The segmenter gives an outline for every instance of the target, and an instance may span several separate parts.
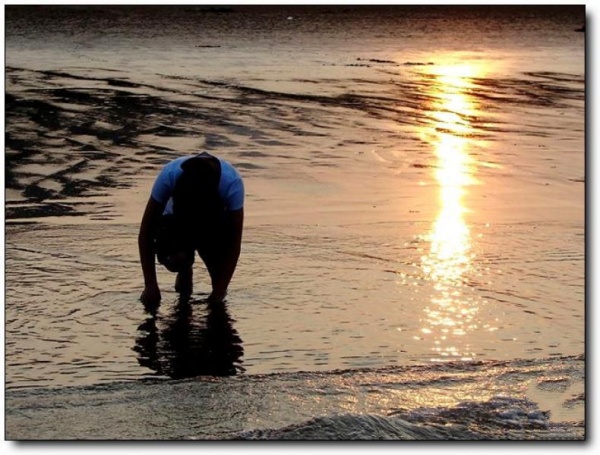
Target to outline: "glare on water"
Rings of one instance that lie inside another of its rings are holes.
[[[468,359],[474,356],[468,344],[457,343],[457,339],[477,328],[477,315],[480,303],[478,299],[464,293],[466,276],[474,267],[471,232],[464,216],[468,209],[465,202],[468,187],[476,182],[475,178],[476,164],[470,153],[473,139],[469,135],[472,130],[469,119],[477,110],[477,104],[468,94],[471,79],[479,74],[480,68],[468,65],[450,65],[439,69],[433,77],[430,96],[434,99],[430,106],[431,124],[423,129],[422,136],[432,147],[435,160],[433,168],[438,187],[439,211],[431,229],[424,237],[430,242],[429,252],[421,258],[422,271],[433,287],[430,301],[426,302],[423,333],[433,339],[435,359],[454,358]]]

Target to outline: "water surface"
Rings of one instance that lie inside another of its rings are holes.
[[[576,381],[560,374],[548,383],[534,374],[519,384],[488,378],[491,389],[519,401],[519,410],[540,405],[554,410],[548,419],[582,421],[584,329],[584,189],[585,34],[575,31],[583,22],[583,7],[280,7],[276,8],[128,7],[6,7],[6,386],[16,408],[28,394],[47,394],[57,407],[63,387],[114,387],[151,378],[180,381],[235,374],[242,389],[266,373],[310,388],[311,381],[299,372],[321,375],[339,369],[350,372],[350,388],[389,367],[395,379],[448,365],[485,370],[496,362],[539,363],[552,372],[567,358],[578,372]],[[142,285],[136,242],[139,221],[155,175],[169,159],[203,150],[218,154],[236,165],[246,181],[246,224],[242,256],[224,308],[212,312],[203,301],[209,291],[207,275],[197,261],[193,301],[182,303],[172,289],[173,275],[158,271],[164,300],[157,315],[147,315],[138,300]],[[470,388],[473,379],[457,379],[486,410],[495,397]],[[302,421],[275,421],[238,426],[236,431],[281,427]],[[534,392],[558,381],[547,399]],[[382,393],[388,387],[374,378],[372,388]],[[458,404],[429,403],[444,411]],[[305,421],[325,414],[306,410]],[[372,415],[374,409],[352,409],[352,413]],[[427,384],[419,392],[426,396],[434,385]],[[283,400],[275,384],[274,400]]]

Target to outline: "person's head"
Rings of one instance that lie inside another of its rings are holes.
[[[158,259],[170,272],[176,273],[188,269],[193,266],[194,260],[194,250],[177,249],[172,251],[167,252]]]
[[[173,212],[178,221],[180,227],[184,230],[188,229],[194,232],[212,216],[222,205],[218,193],[218,188],[220,177],[220,165],[218,159],[210,156],[206,157],[199,156],[186,160],[182,165],[183,172],[177,181],[173,194]]]

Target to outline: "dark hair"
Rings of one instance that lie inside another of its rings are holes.
[[[204,230],[223,210],[223,203],[218,193],[218,189],[221,172],[220,163],[217,158],[205,154],[188,159],[182,165],[183,172],[176,182],[173,194],[173,213],[183,232],[198,232]]]

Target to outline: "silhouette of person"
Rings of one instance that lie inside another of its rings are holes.
[[[156,272],[155,257],[170,271],[176,273],[175,289],[183,296],[191,295],[193,288],[193,264],[196,251],[205,264],[211,279],[212,291],[208,300],[212,302],[223,302],[240,256],[244,216],[244,199],[245,191],[242,177],[230,163],[205,152],[198,155],[178,158],[166,164],[155,180],[140,226],[138,238],[139,251],[144,280],[144,290],[140,298],[147,310],[158,308],[161,298]]]

